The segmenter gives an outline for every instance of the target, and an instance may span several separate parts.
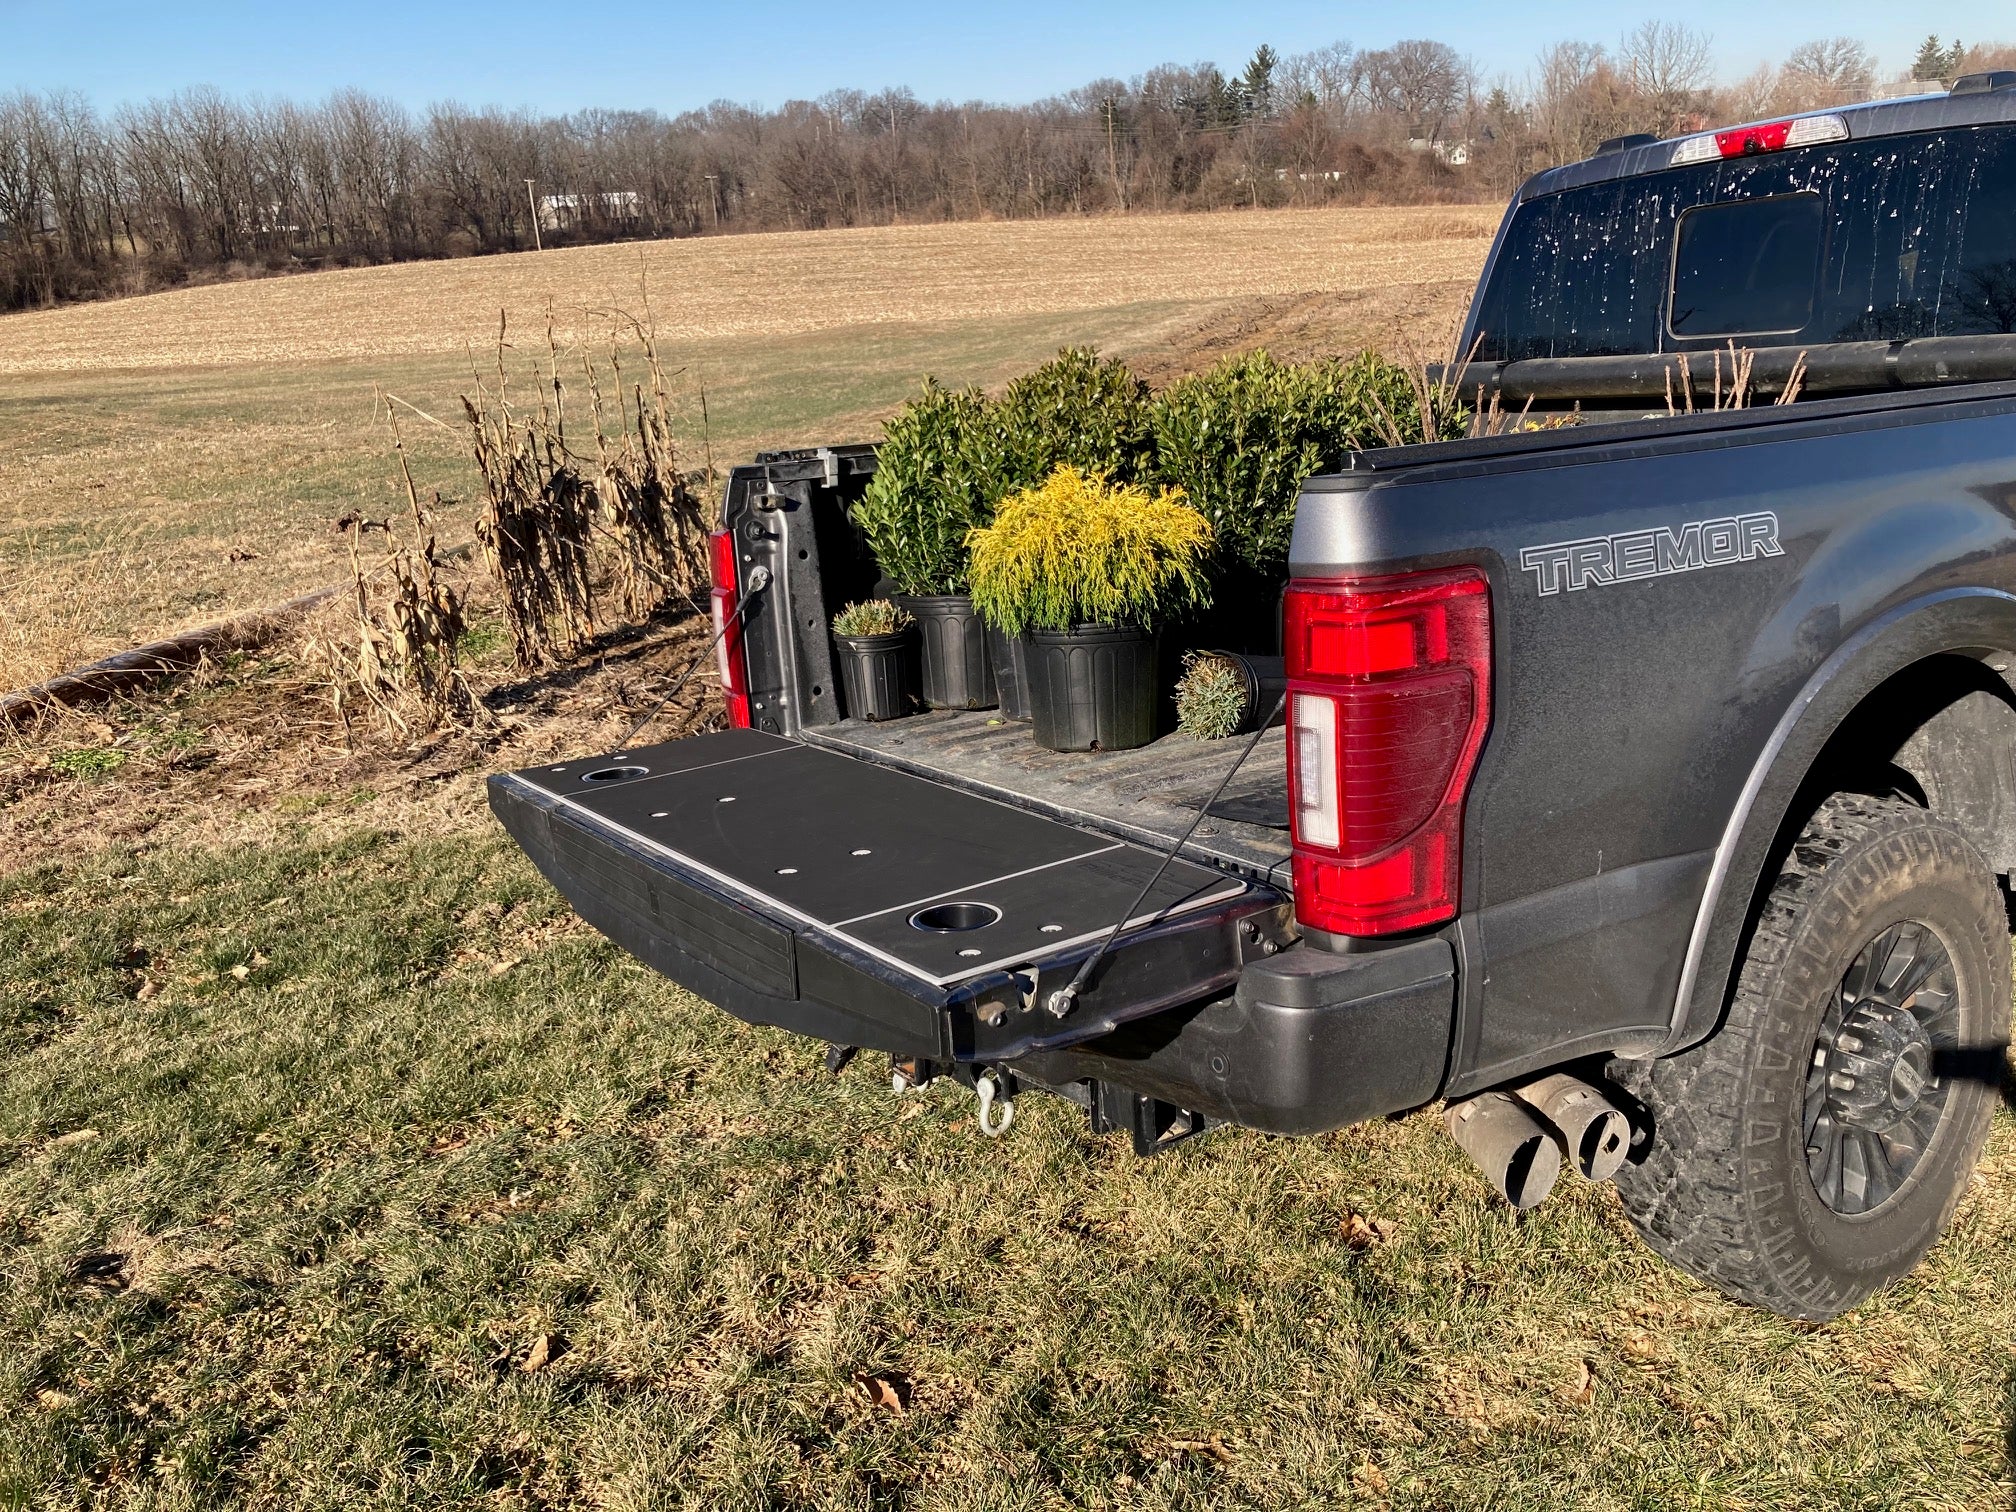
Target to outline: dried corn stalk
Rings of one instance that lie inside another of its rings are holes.
[[[613,438],[609,435],[600,376],[592,362],[584,359],[597,445],[596,490],[609,547],[611,585],[626,621],[643,621],[676,602],[693,601],[706,576],[706,510],[701,498],[680,468],[666,377],[649,331],[640,329],[651,387],[636,383],[625,404],[620,351],[611,343],[610,364],[617,396],[619,428]]]
[[[349,733],[353,709],[361,703],[380,724],[404,736],[448,726],[476,727],[490,721],[457,662],[459,647],[467,628],[463,597],[445,578],[437,543],[411,477],[395,419],[394,434],[411,513],[412,540],[395,544],[382,562],[367,570],[361,552],[362,522],[353,522],[349,541],[352,584],[349,621],[342,634],[310,646],[326,669],[332,700]]]
[[[502,326],[495,386],[478,381],[476,397],[463,396],[486,496],[476,532],[500,595],[518,663],[526,671],[550,665],[614,622],[639,623],[677,604],[695,604],[706,575],[707,512],[693,479],[680,471],[671,392],[648,322],[622,318],[643,348],[649,380],[624,389],[621,347],[612,339],[608,360],[616,414],[608,413],[603,373],[586,353],[581,357],[593,422],[594,455],[580,456],[567,441],[559,352],[548,317],[549,362],[536,413],[518,414],[510,405]]]

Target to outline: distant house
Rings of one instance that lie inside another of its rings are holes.
[[[1469,163],[1471,154],[1471,144],[1466,141],[1444,141],[1438,138],[1434,139],[1411,137],[1407,145],[1411,151],[1432,155],[1449,166],[1460,167]]]
[[[538,203],[541,229],[548,231],[572,229],[591,219],[606,222],[630,223],[641,219],[641,195],[635,191],[605,191],[592,194],[559,193],[541,196]]]

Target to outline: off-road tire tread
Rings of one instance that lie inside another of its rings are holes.
[[[1903,799],[1838,793],[1824,801],[1793,845],[1760,912],[1726,1020],[1708,1041],[1660,1061],[1617,1060],[1610,1076],[1647,1106],[1655,1120],[1654,1138],[1643,1161],[1622,1169],[1616,1179],[1629,1218],[1650,1247],[1669,1261],[1732,1296],[1787,1316],[1825,1320],[1862,1301],[1889,1277],[1852,1290],[1791,1284],[1757,1240],[1739,1167],[1747,1085],[1761,1048],[1807,1054],[1807,1046],[1768,1047],[1767,998],[1795,947],[1805,917],[1841,888],[1883,888],[1925,866],[1957,862],[1980,879],[1979,926],[1998,970],[2003,1005],[2009,998],[2007,915],[1989,865],[1957,827]],[[1933,1233],[1945,1228],[1986,1134],[1985,1113]]]

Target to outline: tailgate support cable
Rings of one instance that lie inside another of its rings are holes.
[[[665,710],[712,655],[717,645],[741,620],[756,595],[770,584],[770,572],[768,566],[758,565],[750,573],[748,582],[740,594],[735,610],[726,617],[705,646],[668,693],[631,726],[610,754],[615,754],[626,749],[639,733]]]
[[[1289,693],[1284,691],[1267,717],[1260,721],[1254,733],[1181,836],[1165,853],[1159,867],[1095,949],[1081,964],[1068,983],[1049,994],[1043,1006],[1054,1018],[1063,1019],[1071,1013],[1095,969],[1125,929],[1127,924],[1192,838],[1204,819],[1222,796],[1232,779],[1284,711]]]

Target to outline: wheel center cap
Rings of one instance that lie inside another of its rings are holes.
[[[1932,1046],[1922,1026],[1909,1009],[1878,1003],[1864,1003],[1849,1011],[1827,1054],[1828,1104],[1837,1122],[1880,1133],[1895,1127],[1914,1109],[1933,1086]]]

